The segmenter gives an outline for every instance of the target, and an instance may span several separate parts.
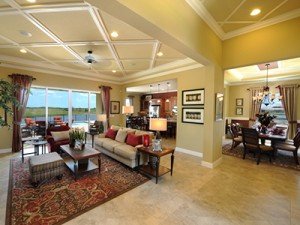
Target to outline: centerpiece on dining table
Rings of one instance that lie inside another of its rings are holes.
[[[256,116],[261,125],[259,128],[260,132],[265,133],[267,132],[267,129],[271,123],[272,121],[273,123],[273,119],[277,117],[274,115],[270,115],[269,112],[265,112],[265,113],[256,114]]]
[[[85,145],[84,143],[85,137],[85,132],[84,128],[81,128],[77,127],[75,128],[71,128],[69,132],[70,142],[69,146],[75,149],[73,150],[83,150]]]

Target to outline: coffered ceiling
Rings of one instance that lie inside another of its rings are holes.
[[[300,16],[300,0],[185,0],[210,26],[219,36],[222,39],[226,39],[245,33],[267,26],[287,20],[298,17]],[[250,14],[253,9],[258,9],[262,12],[255,16],[251,16]]]
[[[69,0],[38,0],[34,3],[24,0],[0,0],[0,66],[28,69],[39,71],[45,70],[49,73],[54,73],[99,80],[104,80],[114,82],[126,81],[149,74],[175,69],[189,67],[197,63],[140,31],[83,1]],[[96,63],[89,64],[85,60],[89,50],[93,51],[92,55]],[[118,32],[118,37],[112,37],[112,31]],[[28,53],[20,53],[22,48]],[[164,55],[158,55],[160,51]]]

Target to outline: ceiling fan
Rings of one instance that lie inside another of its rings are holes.
[[[84,59],[86,63],[87,62],[88,64],[92,64],[97,62],[92,54],[93,52],[94,51],[90,50],[86,53],[88,53],[88,55],[86,55]]]

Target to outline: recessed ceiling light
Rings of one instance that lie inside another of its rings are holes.
[[[37,1],[35,0],[27,0],[27,2],[31,3],[35,3]]]
[[[261,10],[257,8],[255,9],[253,9],[250,14],[251,16],[255,16],[261,13]]]
[[[119,36],[118,33],[119,32],[113,31],[111,34],[111,36],[115,38]]]
[[[160,57],[163,56],[163,52],[158,52],[157,55],[158,56]]]
[[[112,73],[116,73],[117,71],[116,70],[112,70]]]
[[[24,36],[28,37],[32,37],[32,34],[29,32],[22,30],[20,30],[19,33]]]
[[[25,49],[20,49],[20,52],[25,54],[26,52],[27,54],[27,50]]]

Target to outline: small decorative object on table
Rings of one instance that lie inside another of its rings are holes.
[[[84,148],[85,132],[84,128],[77,128],[79,127],[70,129],[69,135],[70,137],[70,142],[69,146],[74,148],[74,150],[83,150]]]
[[[144,147],[148,147],[150,143],[150,135],[146,134],[144,135],[143,136],[143,145]]]
[[[276,116],[272,115],[274,116],[269,115],[269,112],[267,112],[260,114],[256,114],[256,116],[261,125],[261,129],[259,130],[263,133],[266,133],[267,129],[267,128],[271,122],[272,122],[275,117],[276,119]]]

